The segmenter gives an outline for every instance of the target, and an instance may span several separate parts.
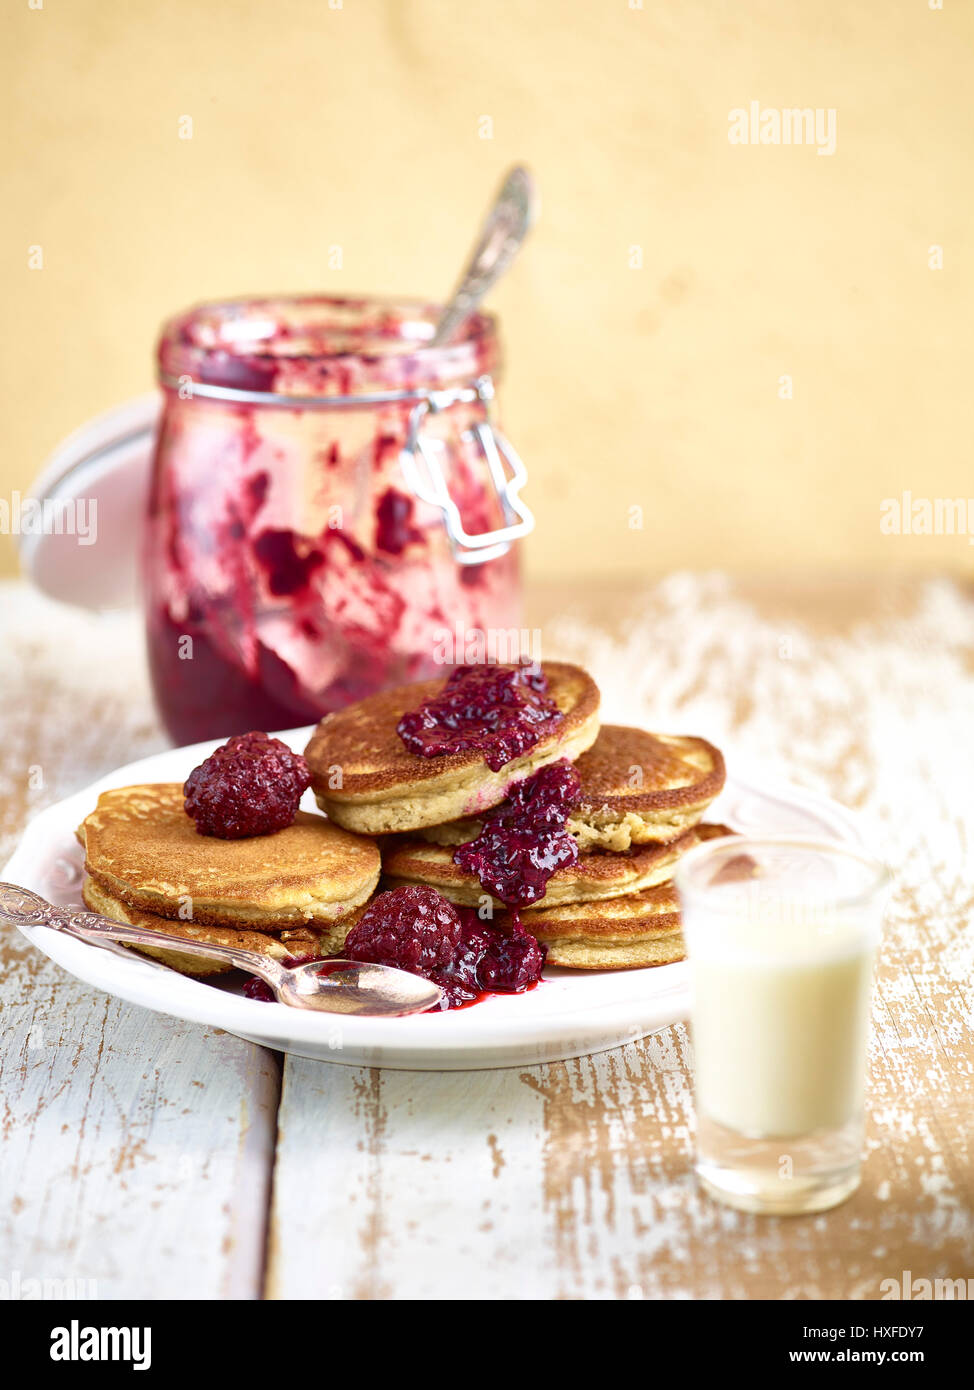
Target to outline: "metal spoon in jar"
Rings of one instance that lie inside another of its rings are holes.
[[[534,220],[538,201],[533,179],[525,168],[516,166],[509,171],[483,223],[480,235],[461,279],[442,312],[430,344],[435,347],[443,346],[451,340],[488,291],[510,266]]]
[[[177,936],[120,923],[85,909],[57,907],[24,887],[0,882],[0,918],[16,926],[43,926],[55,929],[91,944],[102,945],[114,942],[170,949],[223,962],[257,976],[270,986],[279,1002],[293,1007],[347,1015],[402,1016],[425,1011],[440,1003],[442,990],[429,980],[392,967],[327,958],[288,968],[272,958],[234,947],[194,941]]]

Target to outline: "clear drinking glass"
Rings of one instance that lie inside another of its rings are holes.
[[[752,1212],[786,1214],[826,1210],[847,1198],[859,1184],[863,1129],[864,1089],[872,972],[889,880],[887,869],[876,860],[840,846],[811,840],[737,837],[707,843],[688,853],[675,871],[691,974],[693,1039],[696,1065],[697,1174],[708,1193],[729,1205]]]

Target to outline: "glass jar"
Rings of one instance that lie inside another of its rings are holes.
[[[428,677],[451,655],[455,635],[515,629],[519,621],[519,568],[515,542],[534,523],[516,494],[525,477],[520,461],[490,422],[493,382],[500,360],[495,321],[476,313],[448,347],[429,346],[439,309],[422,303],[302,297],[204,305],[165,324],[158,350],[164,405],[154,456],[145,559],[148,646],[154,688],[164,723],[180,744],[248,730],[294,727],[397,682]]]

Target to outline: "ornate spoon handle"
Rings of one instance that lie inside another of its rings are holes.
[[[31,891],[17,885],[0,882],[0,917],[17,926],[46,926],[88,942],[121,942],[126,944],[170,948],[181,953],[218,960],[257,975],[271,983],[278,983],[283,968],[271,958],[234,947],[202,942],[117,922],[87,909],[63,908],[50,903]]]
[[[488,214],[463,276],[442,314],[431,342],[431,346],[442,346],[450,341],[460,326],[477,306],[494,283],[504,274],[516,255],[532,223],[537,203],[535,188],[530,174],[523,167],[515,166],[507,175]]]

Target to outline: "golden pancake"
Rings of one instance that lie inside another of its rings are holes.
[[[364,909],[358,909],[341,922],[319,932],[305,927],[284,930],[275,935],[253,931],[173,921],[131,906],[108,893],[89,877],[83,883],[82,895],[89,908],[115,921],[200,942],[232,946],[282,960],[295,956],[325,956],[339,954],[347,934]],[[181,954],[168,946],[133,946],[128,948],[154,958],[184,974],[200,977],[229,973],[233,967],[218,961],[208,961],[202,957]]]
[[[512,783],[561,758],[575,759],[594,743],[599,728],[599,691],[592,679],[577,666],[552,661],[542,665],[549,685],[548,696],[565,716],[554,734],[494,773],[477,750],[425,758],[408,751],[396,731],[401,715],[418,707],[442,691],[444,680],[420,682],[386,691],[323,718],[305,750],[317,802],[338,825],[367,834],[412,831],[481,812],[503,801]]]
[[[704,827],[692,827],[670,843],[637,846],[623,854],[597,852],[581,855],[575,864],[557,870],[549,879],[544,897],[521,909],[525,914],[564,904],[586,903],[636,893],[670,879],[679,856],[708,836]],[[488,895],[477,878],[465,872],[453,862],[453,847],[433,844],[419,838],[406,837],[387,843],[383,851],[383,882],[388,887],[422,884],[432,886],[455,904],[478,907]],[[491,899],[497,908],[504,906],[495,899]]]
[[[605,849],[620,852],[633,845],[667,842],[697,823],[724,786],[725,771],[722,753],[706,740],[687,736],[655,735],[638,729],[611,725],[602,727],[594,746],[581,756],[575,766],[581,780],[582,801],[567,823],[582,850]]]
[[[320,927],[344,917],[368,900],[377,885],[381,858],[374,842],[344,831],[317,814],[299,812],[293,825],[269,835],[229,841],[199,834],[183,807],[183,791],[178,782],[127,787],[102,793],[95,808],[78,830],[85,848],[87,873],[104,892],[128,905],[170,919],[209,925],[267,930],[305,925]]]
[[[483,820],[476,818],[463,818],[439,825],[424,828],[416,832],[417,837],[432,844],[455,847],[476,838],[482,828]]]
[[[684,959],[686,953],[675,889],[671,880],[636,893],[590,903],[570,904],[531,913],[528,930],[547,948],[547,963],[573,969],[628,969],[671,963]]]
[[[678,898],[673,879],[638,892],[594,902],[561,905],[534,912],[525,920],[527,928],[547,949],[547,963],[574,969],[632,969],[671,963],[685,959],[685,944],[682,932]],[[734,833],[727,826],[706,824],[696,828],[697,842]]]

